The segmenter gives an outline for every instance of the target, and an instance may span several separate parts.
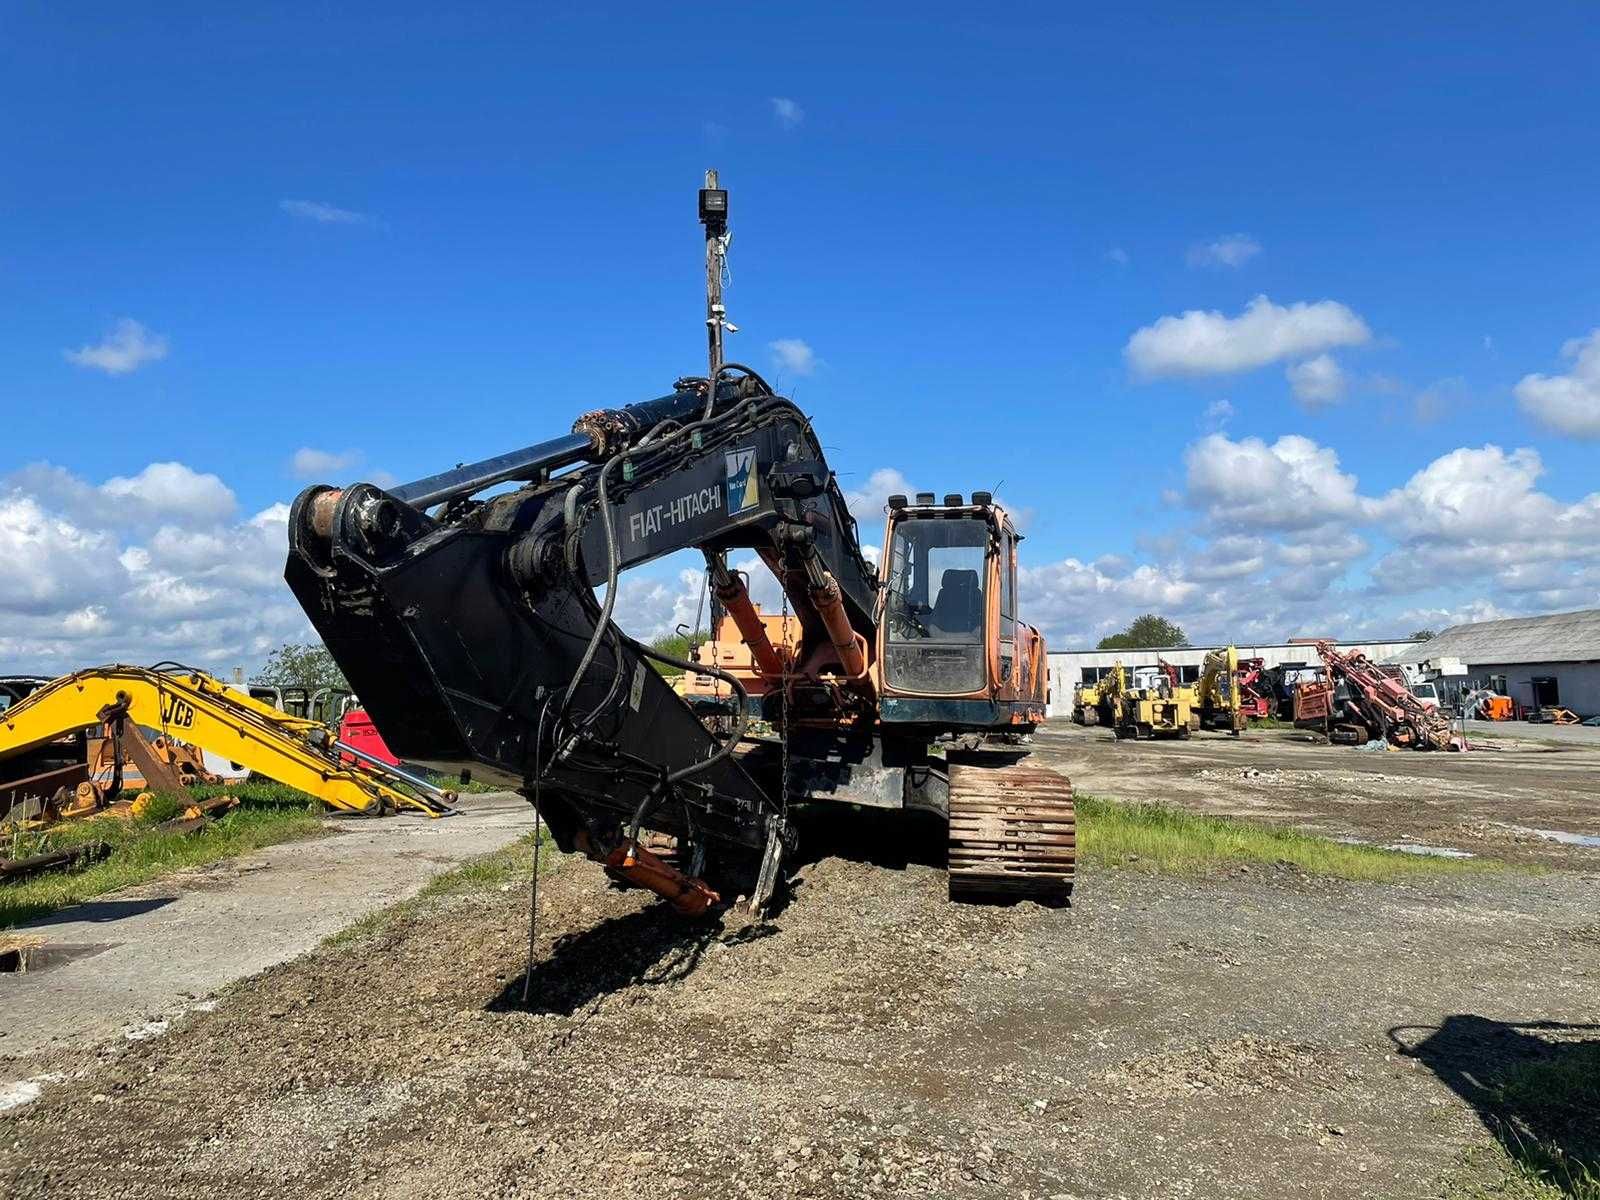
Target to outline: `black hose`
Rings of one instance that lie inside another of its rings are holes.
[[[607,593],[595,631],[588,644],[566,692],[561,709],[563,716],[569,711],[577,689],[593,660],[599,645],[606,633],[615,605],[619,560],[607,489],[607,477],[612,468],[620,462],[623,456],[618,454],[602,465],[597,482],[597,492],[606,535],[608,555],[607,582]]]

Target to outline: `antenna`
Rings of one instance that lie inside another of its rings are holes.
[[[705,414],[709,418],[714,405],[718,380],[725,360],[723,342],[724,329],[737,332],[737,328],[726,321],[726,311],[722,302],[722,285],[730,236],[727,226],[728,210],[728,192],[720,187],[717,170],[710,169],[705,172],[704,186],[699,193],[699,218],[705,229],[708,351],[709,355],[708,386]]]

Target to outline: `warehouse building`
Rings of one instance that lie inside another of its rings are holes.
[[[1508,696],[1524,710],[1563,707],[1586,717],[1600,713],[1600,608],[1573,612],[1479,622],[1449,627],[1436,637],[1392,655],[1390,661],[1419,664],[1426,669],[1454,671],[1464,667],[1464,675],[1446,676],[1454,692],[1462,687],[1490,686],[1498,694]]]
[[[1049,652],[1050,696],[1050,715],[1071,716],[1074,692],[1083,684],[1095,681],[1118,663],[1130,671],[1142,667],[1156,667],[1159,660],[1177,666],[1181,683],[1197,681],[1205,656],[1218,646]],[[1304,668],[1321,666],[1316,650],[1316,641],[1333,639],[1299,638],[1275,644],[1237,644],[1237,651],[1240,658],[1262,658],[1264,667]],[[1411,650],[1419,644],[1409,639],[1354,641],[1334,641],[1338,649],[1345,652],[1360,651],[1377,663]]]

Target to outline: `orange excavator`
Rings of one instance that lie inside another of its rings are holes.
[[[1018,530],[1005,508],[987,491],[889,497],[881,572],[861,549],[856,525],[808,417],[750,368],[722,361],[721,261],[727,245],[727,194],[710,175],[699,199],[706,232],[710,369],[655,400],[581,414],[568,435],[400,486],[311,486],[293,504],[286,579],[393,752],[405,761],[519,788],[537,808],[561,849],[581,851],[618,878],[656,890],[686,914],[703,911],[736,887],[759,909],[773,896],[797,839],[795,805],[849,805],[933,813],[947,824],[952,898],[1066,901],[1074,881],[1075,829],[1070,782],[1026,760],[1026,738],[1046,717],[1044,639],[1017,614]],[[739,651],[726,661],[680,660],[627,636],[612,619],[621,572],[683,549],[698,550]],[[728,565],[733,552],[752,552],[780,584],[792,623],[788,636],[752,603],[745,580]],[[720,712],[676,693],[652,663],[709,675],[721,684]],[[676,840],[671,861],[644,848],[646,832]]]

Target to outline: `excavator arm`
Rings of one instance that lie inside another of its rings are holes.
[[[232,689],[199,671],[170,672],[129,665],[108,665],[67,675],[35,691],[0,714],[0,764],[59,737],[113,719],[127,719],[176,740],[192,744],[315,797],[337,810],[374,814],[387,809],[410,808],[438,817],[450,810],[447,795],[382,765],[341,762],[341,747],[328,728],[313,720],[291,716]]]
[[[386,491],[371,484],[308,488],[292,507],[287,581],[397,755],[411,762],[520,787],[535,801],[560,845],[609,862],[619,850],[631,858],[642,826],[676,835],[690,846],[774,851],[786,792],[773,755],[733,753],[752,709],[776,721],[785,699],[837,724],[871,712],[877,573],[861,552],[853,520],[806,417],[749,371],[736,379],[700,380],[684,380],[661,400],[582,415],[566,437]],[[720,598],[736,621],[754,614],[742,583],[726,564],[731,550],[751,549],[778,575],[802,630],[794,656],[757,636],[752,658],[789,686],[750,696],[733,676],[720,673],[735,696],[733,735],[717,738],[650,664],[666,657],[626,636],[611,619],[623,571],[686,548],[704,552]],[[478,493],[506,482],[522,486],[485,497]]]

